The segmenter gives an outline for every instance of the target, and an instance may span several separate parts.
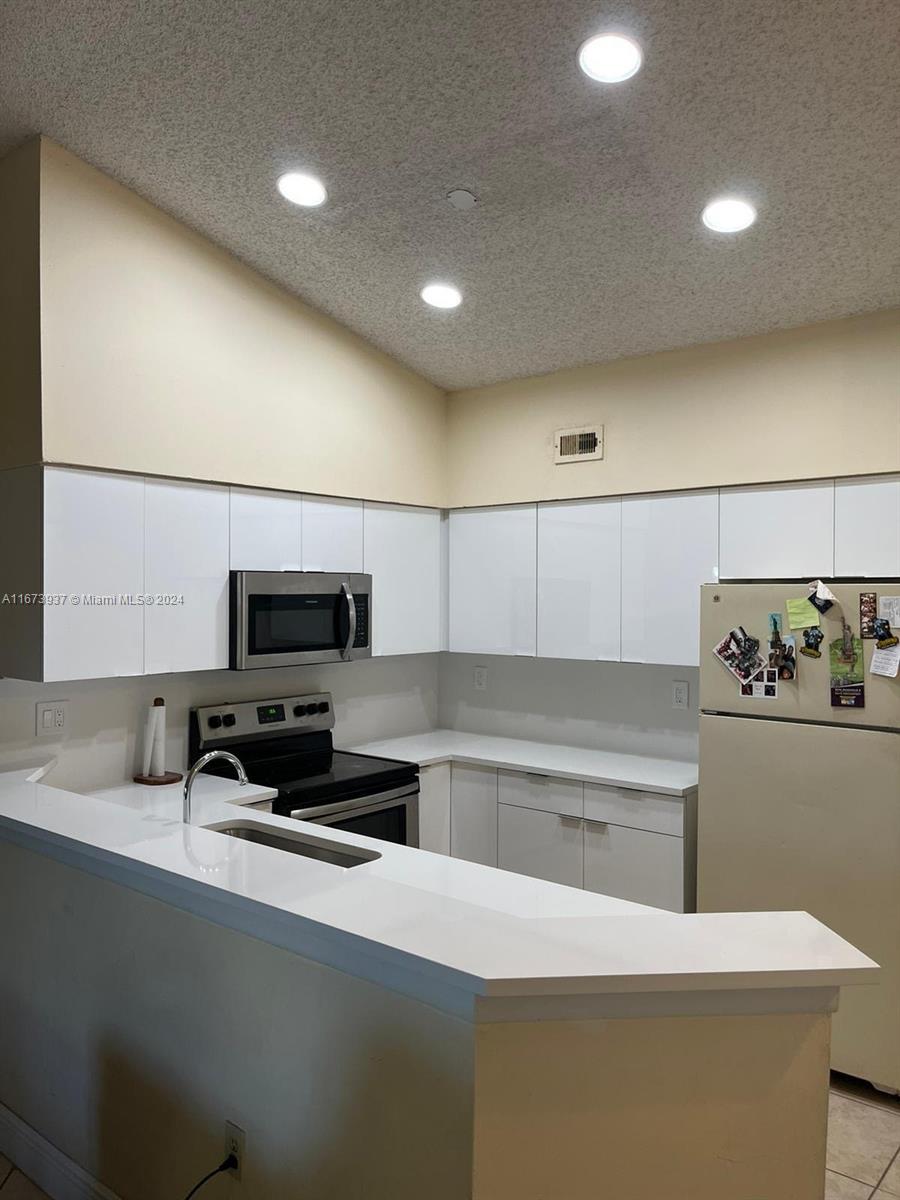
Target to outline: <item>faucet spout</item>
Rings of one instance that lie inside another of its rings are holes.
[[[191,825],[191,794],[195,777],[201,771],[212,761],[220,758],[228,762],[234,767],[240,786],[245,786],[249,781],[244,767],[240,760],[230,752],[222,750],[213,750],[203,755],[195,762],[186,775],[183,791],[183,822],[187,825]]]

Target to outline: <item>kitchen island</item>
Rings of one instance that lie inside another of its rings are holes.
[[[220,1161],[226,1119],[247,1130],[242,1193],[255,1199],[373,1200],[589,1200],[608,1193],[620,1200],[820,1200],[823,1184],[830,1019],[841,986],[875,982],[876,964],[803,913],[679,915],[328,829],[328,843],[377,856],[348,869],[235,838],[204,826],[243,819],[270,831],[326,837],[323,828],[236,807],[266,798],[220,778],[197,786],[193,826],[182,825],[179,787],[151,789],[143,801],[129,787],[100,799],[54,789],[39,768],[0,774],[0,876],[5,917],[1,950],[6,968],[0,1015],[0,1102],[87,1173],[126,1200],[164,1200]]]

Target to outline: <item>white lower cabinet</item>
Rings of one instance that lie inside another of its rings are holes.
[[[583,867],[584,835],[582,818],[501,803],[499,807],[498,838],[498,866],[502,869],[556,883],[578,888],[583,887]]]
[[[679,837],[590,820],[586,820],[584,832],[584,887],[591,891],[676,912],[684,912],[684,842]]]
[[[498,773],[496,769],[453,763],[451,774],[451,852],[453,857],[497,867],[498,855],[497,825],[498,821]]]
[[[420,792],[419,797],[419,848],[437,853],[449,855],[451,850],[450,830],[451,826],[451,763],[439,763],[420,768],[419,777]]]

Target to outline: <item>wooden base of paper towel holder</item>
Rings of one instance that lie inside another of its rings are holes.
[[[176,772],[167,772],[160,776],[152,776],[140,774],[133,777],[133,782],[141,784],[155,786],[175,783],[183,779],[183,774]]]

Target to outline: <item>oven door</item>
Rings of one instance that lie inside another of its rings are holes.
[[[331,804],[293,810],[290,814],[292,818],[324,825],[397,844],[418,847],[419,843],[418,782],[389,791]]]
[[[237,670],[345,661],[371,656],[371,576],[360,574],[339,574],[315,572],[253,572],[233,571],[230,575],[230,667]]]

